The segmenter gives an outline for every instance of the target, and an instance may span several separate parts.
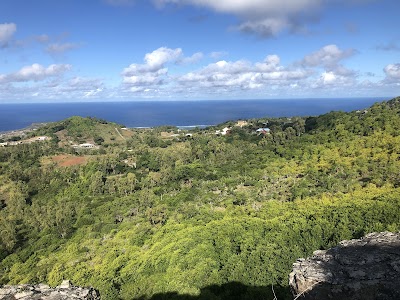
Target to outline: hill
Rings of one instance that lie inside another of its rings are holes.
[[[132,135],[123,130],[124,126],[103,120],[91,117],[84,118],[82,117],[75,116],[59,122],[51,123],[37,130],[34,134],[37,135],[49,135],[55,137],[58,142],[59,140],[59,146],[67,146],[73,144],[91,143],[100,145],[103,144],[107,145],[110,144],[118,144],[122,143]]]
[[[186,132],[173,127],[124,130],[118,125],[89,118],[74,117],[39,129],[36,135],[52,135],[53,140],[0,148],[0,283],[32,283],[47,282],[55,286],[68,279],[80,286],[92,286],[100,290],[103,299],[193,299],[196,294],[206,299],[231,299],[233,288],[240,299],[272,299],[274,291],[279,299],[290,299],[288,276],[293,262],[299,257],[307,257],[316,249],[327,249],[346,239],[358,238],[369,232],[400,230],[400,173],[400,114],[400,99],[396,98],[359,111],[349,113],[335,112],[316,117],[302,118],[261,118],[239,123],[233,121],[214,127]],[[70,143],[95,142],[96,136],[104,139],[99,148],[83,150],[72,148]],[[80,159],[81,163],[58,163],[64,159]],[[228,127],[226,135],[214,133]],[[269,131],[261,132],[256,130],[267,126]]]

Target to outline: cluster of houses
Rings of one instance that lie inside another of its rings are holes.
[[[227,127],[226,127],[221,130],[216,130],[215,134],[217,135],[221,135],[223,136],[227,135],[231,132],[231,128]]]
[[[256,130],[256,133],[259,135],[266,135],[271,133],[271,130],[268,128],[260,128]]]
[[[81,144],[75,144],[71,146],[75,149],[97,149],[100,147],[96,145],[91,143],[83,143]]]
[[[49,140],[52,138],[45,136],[40,136],[25,140],[13,141],[12,141],[0,143],[0,147],[12,146],[24,144],[31,144],[29,143],[44,141]],[[78,145],[76,144],[72,145],[73,148],[78,149],[97,149],[100,147],[96,145],[91,143],[83,143]]]
[[[231,133],[231,129],[230,127],[226,127],[221,130],[216,130],[215,133],[216,135],[223,136],[227,135]],[[258,128],[255,132],[256,134],[261,135],[267,135],[271,133],[271,132],[270,128],[266,128]],[[241,127],[248,125],[248,122],[243,120],[239,120],[235,125],[235,126],[243,128]]]
[[[182,130],[178,129],[178,133],[168,132],[161,132],[161,137],[166,139],[171,138],[176,138],[178,139],[182,137],[191,138],[193,137],[193,134],[189,133],[181,133],[181,131]]]
[[[178,139],[184,136],[187,138],[190,138],[194,136],[190,133],[182,133],[180,129],[178,129],[178,133],[170,132],[161,132],[161,137],[164,138],[174,138]],[[233,128],[229,127],[223,127],[225,128],[216,130],[214,134],[218,136],[225,136],[230,134]],[[263,135],[267,135],[271,133],[271,132],[270,128],[264,127],[266,128],[259,128],[255,130],[254,134]],[[248,125],[250,124],[246,121],[244,120],[240,120],[233,126],[242,128],[243,127]]]
[[[23,144],[30,144],[30,143],[43,141],[50,140],[51,138],[47,136],[37,136],[39,137],[34,137],[29,139],[16,141],[12,141],[0,143],[0,147],[11,146],[13,146]]]
[[[215,134],[220,136],[224,136],[230,134],[231,132],[231,128],[227,127],[226,127],[221,130],[216,130]],[[254,132],[257,133],[259,135],[267,135],[271,133],[271,130],[268,128],[259,128]]]

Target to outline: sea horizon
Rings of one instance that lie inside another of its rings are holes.
[[[314,116],[334,111],[349,111],[366,108],[377,102],[388,100],[392,97],[358,97],[336,98],[292,98],[270,99],[238,100],[161,100],[104,101],[90,102],[66,102],[0,103],[0,132],[22,129],[38,123],[56,122],[72,116],[95,117],[118,123],[130,128],[145,128],[161,126],[173,126],[185,128],[207,127],[233,120],[272,117]]]

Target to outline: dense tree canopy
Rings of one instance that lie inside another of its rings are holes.
[[[232,121],[230,135],[216,137],[215,128],[197,129],[188,135],[174,127],[122,130],[120,125],[96,119],[75,117],[45,126],[30,135],[50,135],[52,140],[0,148],[0,283],[48,282],[53,286],[68,278],[78,285],[92,285],[99,289],[104,299],[149,299],[157,294],[165,294],[166,298],[177,298],[179,294],[194,295],[203,294],[208,299],[229,299],[231,283],[235,282],[249,288],[241,294],[242,299],[254,299],[254,288],[262,299],[273,299],[272,290],[257,288],[275,286],[280,299],[290,299],[286,278],[296,258],[307,256],[317,249],[326,249],[344,239],[357,238],[371,231],[400,231],[400,98],[389,101],[376,104],[366,110],[348,113],[333,112],[317,117],[269,118],[250,120],[244,127],[235,127]],[[100,149],[82,150],[72,148],[71,143],[91,142],[101,144]],[[272,130],[270,134],[257,134],[255,130],[266,125]]]

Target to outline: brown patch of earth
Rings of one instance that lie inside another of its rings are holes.
[[[80,165],[87,163],[88,159],[87,157],[83,156],[74,156],[68,155],[62,154],[64,155],[58,155],[51,158],[52,161],[57,163],[58,166],[62,167],[66,167]]]

